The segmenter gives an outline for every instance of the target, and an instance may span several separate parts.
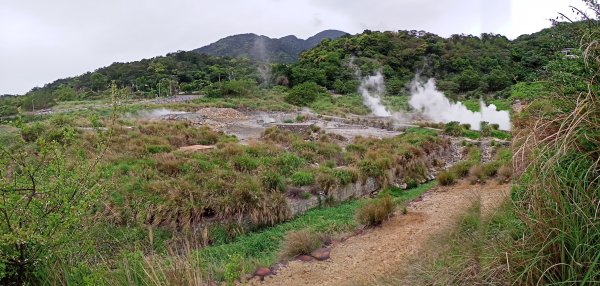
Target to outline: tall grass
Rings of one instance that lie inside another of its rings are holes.
[[[517,261],[518,271],[515,277],[519,283],[530,285],[551,285],[566,284],[591,285],[600,282],[600,180],[600,102],[598,96],[598,83],[600,51],[597,21],[591,21],[589,34],[582,39],[588,44],[583,46],[582,61],[562,62],[558,64],[581,67],[581,72],[576,73],[563,69],[553,75],[553,82],[558,92],[550,99],[536,100],[543,104],[551,103],[552,107],[539,112],[529,112],[530,117],[520,122],[519,148],[516,154],[514,168],[520,173],[519,187],[513,195],[518,205],[518,215],[526,226],[521,259]],[[600,13],[598,5],[594,5],[596,14]],[[587,86],[580,89],[580,82],[585,82]]]

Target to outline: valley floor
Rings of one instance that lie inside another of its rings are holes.
[[[291,262],[280,269],[276,275],[265,278],[264,283],[257,280],[250,281],[250,285],[359,285],[363,284],[368,285],[380,280],[391,273],[398,272],[421,250],[425,247],[428,240],[449,230],[467,211],[473,204],[479,201],[481,205],[481,212],[483,216],[488,216],[503,202],[507,199],[510,193],[510,184],[499,184],[495,182],[490,182],[484,185],[471,185],[466,182],[461,182],[453,186],[444,187],[440,186],[423,195],[422,199],[418,199],[410,204],[407,215],[402,215],[398,213],[380,227],[376,228],[333,245],[330,259],[325,261],[302,262],[297,260]]]

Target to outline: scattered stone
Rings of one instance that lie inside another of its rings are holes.
[[[216,147],[215,145],[193,145],[189,146],[185,146],[178,149],[181,151],[192,152],[201,152],[213,149],[217,148]]]
[[[398,187],[403,190],[405,190],[409,187],[408,186],[406,183],[402,183],[401,185],[400,183]]]
[[[298,260],[305,262],[309,262],[313,260],[313,257],[308,255],[301,255],[297,257],[297,261]]]
[[[254,276],[257,276],[261,278],[261,280],[264,280],[264,277],[272,274],[271,270],[268,268],[264,267],[260,267],[255,271]]]
[[[196,113],[204,116],[209,118],[228,119],[237,119],[239,120],[246,119],[246,116],[242,113],[234,109],[230,108],[201,108],[203,109],[199,109]]]
[[[326,260],[330,258],[330,255],[331,249],[327,248],[319,248],[311,253],[311,256],[320,261]]]

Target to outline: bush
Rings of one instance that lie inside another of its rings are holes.
[[[419,184],[419,182],[415,179],[404,178],[404,182],[406,185],[407,190],[410,189],[416,188]]]
[[[261,179],[261,183],[262,183],[264,189],[269,190],[277,190],[282,192],[285,191],[285,185],[282,176],[275,172],[267,172],[265,173],[264,173]]]
[[[342,186],[347,184],[356,182],[358,176],[355,170],[343,169],[333,169],[333,174],[338,180]]]
[[[291,153],[283,153],[282,155],[277,158],[275,164],[278,169],[279,172],[283,175],[288,175],[306,163],[304,159],[297,156]]]
[[[394,205],[392,199],[390,195],[386,195],[382,197],[377,199],[373,199],[369,201],[360,208],[357,212],[357,221],[362,224],[368,226],[373,226],[378,225],[390,217],[394,210]]]
[[[307,106],[312,103],[320,96],[327,96],[325,89],[313,82],[305,82],[300,84],[293,87],[285,98],[285,101],[291,104],[299,106]]]
[[[171,151],[171,147],[167,145],[151,145],[146,147],[147,151],[148,152],[152,154],[162,153],[166,153]]]
[[[300,230],[298,231],[293,231],[289,232],[285,235],[284,240],[281,247],[280,256],[283,259],[295,257],[299,255],[308,255],[314,250],[320,247],[321,243],[320,239],[318,235],[307,230]]]
[[[444,186],[446,186],[454,184],[456,181],[456,175],[453,173],[449,171],[442,171],[437,175],[437,179],[440,184]]]
[[[477,164],[478,165],[473,165],[469,170],[469,179],[471,183],[475,183],[482,179],[483,179],[483,170],[481,165]]]
[[[486,163],[482,167],[482,175],[485,177],[493,177],[497,175],[498,170],[500,166],[500,162],[498,161],[494,161]]]
[[[452,166],[449,170],[455,174],[458,178],[462,178],[466,177],[469,173],[469,171],[473,164],[471,161],[462,161]]]
[[[315,179],[313,174],[305,171],[300,171],[293,174],[292,173],[291,180],[293,185],[296,186],[305,186],[310,185],[314,183]]]
[[[249,172],[253,171],[258,168],[259,164],[258,160],[255,158],[246,155],[235,157],[233,163],[235,169],[240,172]]]
[[[446,124],[444,128],[444,133],[448,135],[457,137],[463,135],[463,129],[459,122],[453,121],[451,121]]]
[[[512,175],[512,168],[510,165],[504,164],[498,169],[498,179],[503,182],[509,181]]]
[[[374,162],[367,160],[361,160],[359,164],[359,169],[362,175],[366,177],[374,177],[376,178],[382,175],[383,175],[383,169]]]

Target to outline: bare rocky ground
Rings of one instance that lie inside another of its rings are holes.
[[[197,125],[205,125],[215,129],[237,137],[242,144],[259,139],[262,133],[268,128],[273,126],[277,126],[281,128],[296,129],[308,128],[312,125],[317,126],[328,133],[336,134],[344,138],[343,142],[350,142],[357,136],[380,138],[393,137],[402,133],[403,128],[410,125],[392,127],[385,119],[370,117],[360,117],[344,118],[316,116],[313,114],[301,112],[265,112],[261,111],[243,112],[229,108],[203,108],[193,112],[180,114],[176,112],[162,116],[161,118],[167,120],[185,120]],[[301,122],[295,122],[299,115],[307,119]]]
[[[480,201],[483,216],[489,215],[509,197],[510,185],[491,182],[484,185],[471,185],[463,181],[456,185],[447,187],[437,187],[410,204],[408,208],[408,214],[404,215],[397,213],[380,227],[367,231],[361,235],[353,236],[341,242],[334,242],[330,250],[330,256],[329,260],[305,262],[298,260],[292,261],[278,270],[276,275],[267,276],[263,282],[257,278],[246,283],[250,285],[370,285],[392,273],[397,272],[405,267],[407,262],[426,246],[428,240],[449,230],[474,203]]]

